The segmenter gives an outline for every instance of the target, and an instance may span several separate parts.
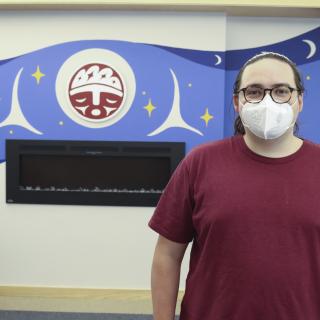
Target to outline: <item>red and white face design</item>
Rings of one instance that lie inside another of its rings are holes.
[[[98,63],[91,63],[83,66],[75,72],[69,83],[69,99],[74,109],[82,116],[89,120],[105,120],[109,118],[120,109],[124,100],[125,92],[123,82],[120,75],[111,67],[107,65]]]

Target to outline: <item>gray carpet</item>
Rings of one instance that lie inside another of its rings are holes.
[[[151,320],[153,319],[152,315],[144,315],[122,314],[113,314],[107,313],[109,314],[95,313],[80,313],[58,312],[44,312],[22,311],[0,311],[0,320]],[[175,318],[178,320],[178,317]]]

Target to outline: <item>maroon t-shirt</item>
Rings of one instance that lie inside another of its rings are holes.
[[[186,282],[186,289],[181,307],[180,320],[320,320],[320,197],[318,193],[320,186],[320,147],[306,139],[299,150],[288,156],[280,158],[271,158],[258,155],[249,149],[241,135],[195,147],[180,163],[170,180],[149,223],[150,227],[163,236],[173,241],[183,243],[193,241],[190,259],[190,266]]]

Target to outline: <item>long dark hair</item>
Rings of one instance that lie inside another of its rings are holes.
[[[278,53],[272,52],[264,52],[254,56],[247,61],[242,67],[239,72],[234,83],[233,90],[233,95],[238,95],[238,91],[239,91],[243,73],[246,67],[262,59],[269,58],[284,62],[288,64],[291,68],[294,74],[295,83],[298,90],[298,94],[301,95],[305,89],[303,83],[302,78],[296,64],[284,55]],[[238,115],[235,120],[234,125],[234,135],[245,134],[245,130],[241,120],[240,116]],[[299,124],[295,123],[294,128],[294,133],[298,133],[298,125]]]

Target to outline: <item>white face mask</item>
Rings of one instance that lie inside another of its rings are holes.
[[[274,139],[279,137],[285,133],[289,128],[293,126],[294,114],[292,108],[292,106],[288,103],[279,104],[273,101],[269,94],[266,94],[265,98],[258,103],[250,103],[248,102],[243,105],[240,111],[240,115],[243,125],[249,129],[252,133],[261,138],[266,139]]]

